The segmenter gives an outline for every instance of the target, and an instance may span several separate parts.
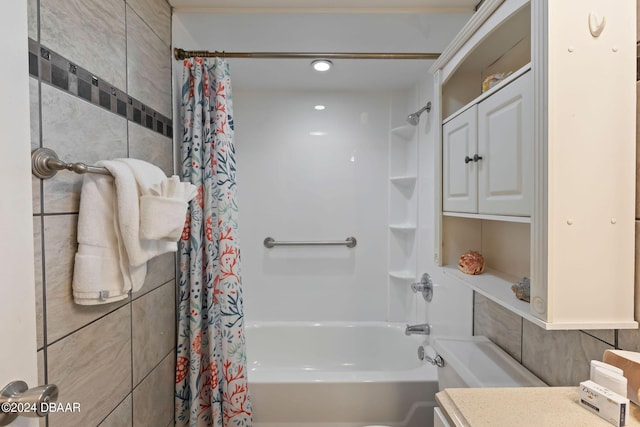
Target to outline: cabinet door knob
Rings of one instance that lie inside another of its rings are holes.
[[[473,158],[473,161],[476,162],[483,159],[482,156],[477,155],[479,154],[475,154]]]
[[[475,160],[469,157],[470,156],[465,156],[465,160],[464,158],[465,164],[467,164],[472,161]]]

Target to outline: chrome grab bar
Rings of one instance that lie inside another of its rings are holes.
[[[277,241],[271,237],[268,237],[264,239],[263,243],[266,248],[272,248],[276,246],[341,246],[345,246],[349,248],[353,248],[357,245],[357,241],[355,237],[351,236],[342,241]]]

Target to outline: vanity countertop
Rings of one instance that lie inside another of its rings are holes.
[[[612,426],[608,422],[578,405],[578,387],[518,387],[516,388],[458,388],[446,389],[436,394],[436,399],[440,407],[452,426],[461,427],[510,427],[514,426],[525,427],[539,427]],[[625,426],[640,426],[640,407],[631,403]]]

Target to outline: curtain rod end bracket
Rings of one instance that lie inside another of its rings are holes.
[[[174,56],[176,60],[181,60],[185,59],[185,53],[184,49],[176,48],[174,48]]]

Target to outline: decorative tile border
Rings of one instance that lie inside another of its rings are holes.
[[[125,92],[100,79],[93,74],[33,40],[29,38],[29,74],[55,87],[80,98],[160,134],[171,138],[173,134],[172,120],[130,96]]]

